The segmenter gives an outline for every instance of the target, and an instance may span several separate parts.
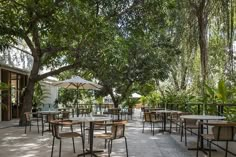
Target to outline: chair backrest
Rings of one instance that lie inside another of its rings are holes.
[[[120,120],[122,121],[114,121],[111,128],[112,135],[112,139],[117,139],[121,138],[125,136],[125,124],[128,122],[124,120]]]
[[[213,136],[214,134],[214,139],[218,141],[233,141],[234,139],[234,137],[236,133],[236,126],[232,126],[234,125],[230,126],[213,126],[212,128]]]
[[[26,121],[30,122],[29,121],[31,120],[31,114],[33,113],[29,112],[25,112],[24,114],[25,114]]]
[[[151,113],[153,112],[144,112],[144,121],[147,122],[152,122],[152,119],[153,121],[156,117],[155,116],[155,112]]]
[[[115,108],[111,110],[112,114],[114,115],[118,115],[120,111],[120,109],[116,108]]]
[[[47,115],[46,116],[46,122],[51,122],[49,121],[55,120],[55,114],[49,114]]]
[[[62,119],[69,119],[70,113],[69,111],[62,111]]]
[[[197,125],[197,121],[199,120],[193,119],[185,119],[184,122],[185,120],[185,124],[186,126],[191,125]]]
[[[180,118],[180,114],[178,112],[175,112],[171,113],[171,118],[174,119],[179,119]]]
[[[52,129],[52,135],[58,139],[60,139],[61,138],[59,134],[59,127],[60,125],[58,120],[53,120],[55,121],[50,121],[50,122]]]
[[[52,127],[52,135],[58,139],[60,139],[61,138],[59,132],[60,134],[59,130],[59,126],[67,125],[72,126],[73,124],[71,120],[54,120],[50,121],[50,123]]]

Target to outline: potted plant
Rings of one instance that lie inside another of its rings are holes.
[[[0,91],[4,91],[9,90],[9,87],[6,83],[0,82]],[[5,104],[1,103],[0,102],[1,107],[3,110],[8,108],[7,107]],[[0,97],[1,97],[4,95],[1,93]]]
[[[43,85],[38,82],[37,84],[36,82],[34,89],[34,93],[32,103],[32,112],[37,112],[39,110],[40,106],[44,105],[43,104],[43,100],[47,98],[48,98],[49,93],[48,92],[46,89],[47,88],[42,87],[45,85]]]

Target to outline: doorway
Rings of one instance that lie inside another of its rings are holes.
[[[5,83],[10,87],[9,90],[2,92],[2,103],[3,103],[5,107],[2,110],[2,120],[5,121],[10,120],[13,118],[19,118],[20,112],[20,107],[22,103],[21,95],[23,91],[23,89],[26,85],[27,80],[27,76],[14,72],[9,71],[4,69],[2,69],[1,72],[2,74],[1,81]]]

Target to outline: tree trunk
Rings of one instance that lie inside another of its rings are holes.
[[[117,108],[118,108],[119,104],[118,102],[118,98],[115,98],[114,94],[113,93],[113,92],[108,93],[111,95],[112,100],[114,104],[114,107]]]
[[[34,59],[33,67],[32,68],[28,81],[25,91],[24,90],[23,103],[21,109],[20,115],[20,119],[19,124],[20,126],[25,125],[26,120],[25,117],[24,113],[27,112],[31,112],[32,108],[32,102],[34,90],[34,86],[36,82],[36,78],[38,77],[38,73],[40,68],[40,60],[38,55],[33,55]],[[35,51],[34,54],[36,54]]]
[[[205,85],[205,82],[207,78],[207,68],[208,58],[207,41],[207,14],[204,13],[205,4],[201,4],[204,6],[202,7],[200,7],[197,14],[199,31],[199,42],[201,58],[201,67],[202,81]],[[206,2],[201,2],[204,3]]]
[[[21,126],[25,125],[26,120],[25,117],[24,113],[26,112],[30,112],[32,108],[32,101],[33,97],[34,87],[35,82],[32,80],[30,78],[26,88],[23,98],[23,103],[21,108],[20,117],[19,125]]]
[[[206,102],[205,95],[205,86],[208,74],[207,66],[208,62],[208,58],[207,39],[207,30],[208,18],[208,14],[206,10],[207,4],[209,5],[206,0],[201,0],[201,1],[197,9],[196,8],[196,13],[198,21],[199,35],[200,56],[201,60],[201,68],[202,80],[202,84],[201,88],[203,100],[203,113],[205,113],[205,106]]]

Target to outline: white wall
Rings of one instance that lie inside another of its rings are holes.
[[[47,98],[45,98],[42,102],[46,105],[42,106],[42,110],[48,110],[49,108],[49,104],[51,104],[50,107],[51,110],[54,110],[53,106],[55,101],[56,98],[57,100],[58,96],[58,87],[54,86],[49,83],[42,82],[40,83],[44,85],[43,86],[44,90],[46,90],[48,94],[47,93]]]

